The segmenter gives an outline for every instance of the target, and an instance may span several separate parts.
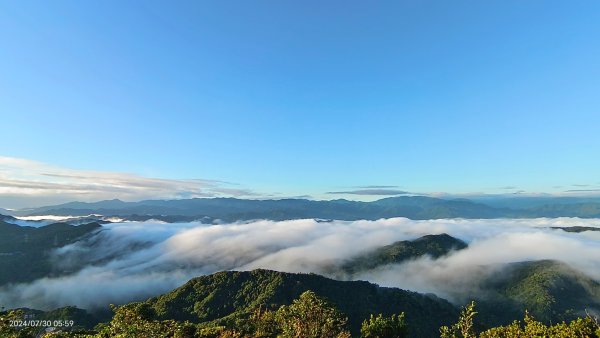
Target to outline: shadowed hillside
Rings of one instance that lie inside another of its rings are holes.
[[[586,310],[590,313],[600,313],[600,284],[582,273],[561,262],[549,260],[514,263],[492,275],[481,286],[489,292],[488,298],[479,301],[482,312],[487,314],[489,318],[483,318],[490,324],[506,324],[513,320],[527,310],[536,318],[544,322],[556,322],[572,319],[576,317],[585,316]]]
[[[48,256],[50,250],[75,242],[83,236],[98,229],[102,226],[96,222],[75,226],[64,223],[56,223],[37,228],[20,226],[0,220],[0,272],[0,285],[28,281],[47,276],[53,273]]]

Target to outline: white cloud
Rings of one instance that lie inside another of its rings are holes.
[[[292,272],[311,272],[327,274],[331,266],[359,253],[400,240],[414,239],[427,234],[447,233],[468,242],[470,247],[438,259],[425,257],[398,265],[387,266],[353,277],[385,285],[425,292],[432,292],[451,298],[467,291],[475,292],[478,279],[491,271],[486,266],[501,267],[508,263],[529,260],[552,259],[560,260],[600,281],[600,232],[571,233],[549,227],[591,226],[600,228],[600,219],[559,218],[555,219],[437,220],[415,221],[404,218],[393,218],[374,221],[338,221],[323,223],[314,220],[272,221],[210,225],[198,223],[117,223],[105,225],[105,229],[90,240],[61,248],[54,253],[56,267],[78,271],[68,276],[41,279],[28,284],[16,285],[0,289],[0,303],[9,307],[21,306],[48,308],[67,305],[76,305],[88,308],[103,307],[109,303],[121,303],[142,299],[168,291],[193,277],[223,270],[246,270],[261,268]]]
[[[156,198],[172,199],[180,198],[230,196],[255,196],[251,190],[234,188],[228,183],[215,180],[193,179],[172,179],[150,178],[128,173],[79,170],[64,168],[25,159],[0,156],[0,204],[13,208],[18,208],[60,203],[76,200],[81,201],[93,201],[118,198],[125,200],[138,200]]]

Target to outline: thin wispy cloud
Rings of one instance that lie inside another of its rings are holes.
[[[26,207],[50,202],[57,203],[76,200],[83,201],[89,201],[118,198],[125,200],[136,200],[160,198],[170,199],[175,198],[214,197],[228,196],[233,197],[248,197],[259,196],[255,192],[230,183],[217,180],[199,179],[167,179],[146,177],[129,173],[83,170],[71,169],[25,159],[0,156],[0,202],[4,204],[13,203],[7,207]]]
[[[383,189],[398,188],[398,186],[394,185],[368,185],[364,186],[356,186],[356,188],[365,189]]]
[[[313,199],[315,198],[311,195],[296,195],[294,196],[289,196],[286,198],[293,199]]]
[[[329,194],[341,195],[343,194],[358,195],[362,195],[385,196],[391,196],[409,194],[411,193],[405,191],[394,189],[358,189],[360,190],[337,191],[326,192]]]

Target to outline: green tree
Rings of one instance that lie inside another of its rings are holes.
[[[259,306],[253,313],[250,319],[251,324],[254,338],[266,338],[277,337],[281,330],[280,329],[276,312],[265,309]]]
[[[281,337],[286,338],[346,338],[351,336],[346,329],[347,318],[342,315],[335,307],[331,305],[324,299],[319,297],[312,291],[306,291],[289,306],[281,306],[277,311],[277,320],[281,329]]]
[[[492,328],[481,333],[479,338],[536,338],[541,337],[564,338],[600,338],[600,327],[595,319],[589,316],[582,318],[575,319],[569,323],[564,322],[548,326],[536,320],[526,312],[523,326],[520,321],[515,321],[509,325]]]
[[[361,338],[404,338],[408,336],[408,328],[404,318],[405,316],[403,312],[399,315],[393,315],[389,317],[383,317],[382,313],[376,317],[371,314],[370,319],[363,321],[361,328]]]
[[[479,338],[600,338],[600,326],[597,319],[590,316],[575,319],[568,323],[564,322],[552,325],[547,325],[541,322],[537,321],[526,311],[523,323],[515,320],[511,324],[504,326],[493,327],[479,334]],[[476,338],[477,336],[473,328],[473,319],[477,312],[475,312],[475,303],[471,302],[470,304],[463,308],[457,323],[449,327],[445,326],[440,328],[440,338]]]
[[[477,337],[473,327],[473,318],[477,313],[475,310],[475,302],[471,302],[471,303],[464,307],[461,312],[458,322],[449,327],[447,326],[442,326],[440,329],[440,338],[475,338]]]
[[[135,338],[139,337],[150,338],[163,338],[167,337],[180,338],[193,338],[196,332],[196,326],[187,322],[179,322],[171,320],[166,320],[162,321],[154,320],[154,311],[147,303],[131,303],[120,307],[112,306],[111,307],[115,313],[109,325],[99,326],[99,332],[94,336],[100,338],[107,338],[111,337],[118,338]]]
[[[0,312],[0,337],[5,338],[24,338],[35,337],[40,330],[40,327],[24,326],[20,326],[22,327],[15,326],[15,321],[20,321],[26,319],[25,312],[22,310],[11,310]]]

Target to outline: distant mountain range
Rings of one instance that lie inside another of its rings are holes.
[[[151,218],[164,220],[168,222],[198,220],[211,220],[233,221],[259,219],[282,220],[307,218],[349,220],[366,219],[370,220],[394,217],[405,217],[418,220],[423,219],[458,218],[524,218],[547,217],[570,217],[593,218],[600,217],[600,200],[587,198],[576,199],[572,198],[540,198],[482,199],[475,201],[464,199],[445,199],[421,196],[401,196],[381,199],[373,202],[350,201],[342,199],[326,201],[318,201],[302,199],[254,200],[227,198],[202,198],[171,200],[148,200],[137,202],[125,202],[118,200],[109,200],[91,203],[81,202],[74,202],[58,205],[8,212],[17,216],[51,215],[68,216],[84,216],[94,214],[123,217],[134,220],[143,220]]]

